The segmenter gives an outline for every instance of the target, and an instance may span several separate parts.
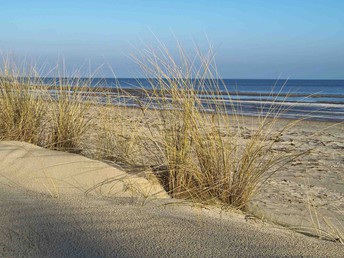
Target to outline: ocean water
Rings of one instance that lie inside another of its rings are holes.
[[[233,106],[244,115],[258,115],[258,113],[264,113],[271,112],[272,109],[280,109],[285,111],[280,116],[287,118],[305,118],[313,120],[340,121],[344,121],[344,80],[274,80],[252,79],[226,79],[217,81],[218,88],[216,93],[211,96],[217,96],[217,100],[225,103],[228,107]],[[144,79],[118,78],[120,79],[107,78],[103,79],[97,78],[89,79],[83,78],[78,80],[78,83],[87,83],[94,87],[113,89],[119,87],[126,89],[140,89],[144,88],[148,90],[152,88],[151,84],[148,80]],[[46,84],[58,84],[62,81],[50,78],[44,78],[42,81]],[[203,86],[207,88],[211,83],[206,81],[201,85],[197,85],[197,81],[193,79],[192,83],[196,84],[196,88]],[[206,101],[210,96],[202,94],[198,96]],[[209,104],[207,108],[210,112],[215,109]],[[126,101],[126,105],[136,105],[134,102]],[[66,80],[63,84],[67,82],[74,83],[68,79],[62,79]]]

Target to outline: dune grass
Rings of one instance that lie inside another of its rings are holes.
[[[174,59],[167,48],[162,45],[159,48],[148,47],[141,56],[134,56],[134,60],[140,65],[147,78],[156,78],[150,80],[153,93],[147,93],[158,110],[162,127],[158,134],[150,137],[161,150],[159,160],[156,164],[155,168],[168,192],[174,197],[191,199],[198,202],[219,202],[234,208],[244,209],[259,187],[280,168],[294,159],[298,154],[278,154],[273,152],[274,143],[282,133],[295,123],[295,120],[273,134],[273,128],[283,110],[270,108],[266,114],[259,117],[259,127],[243,139],[245,125],[240,114],[240,106],[232,102],[226,105],[224,100],[215,94],[220,91],[221,84],[214,60],[214,54],[210,51],[204,55],[200,51],[196,51],[194,56],[190,57],[183,48],[179,46],[179,53],[178,60]],[[208,95],[207,100],[201,99],[200,95]]]
[[[122,164],[139,165],[153,168],[167,191],[174,197],[192,199],[193,201],[210,203],[219,202],[234,208],[243,209],[266,179],[282,166],[292,161],[295,155],[277,154],[272,151],[276,140],[290,124],[273,134],[273,129],[281,110],[270,110],[259,118],[259,127],[245,136],[245,125],[240,114],[240,107],[233,102],[227,103],[217,95],[222,83],[217,72],[212,51],[205,54],[197,50],[191,58],[183,48],[179,46],[179,56],[176,60],[162,44],[160,48],[150,48],[141,52],[141,56],[133,58],[141,67],[151,84],[152,91],[146,91],[146,103],[138,103],[141,109],[135,117],[125,117],[119,113],[114,114],[106,108],[100,115],[91,114],[91,110],[97,99],[89,85],[81,83],[77,78],[73,80],[59,80],[54,94],[45,94],[44,98],[35,91],[31,90],[29,85],[17,83],[18,74],[2,80],[2,102],[5,108],[1,115],[12,117],[2,119],[3,134],[9,139],[22,140],[37,143],[53,149],[76,152],[82,152],[84,139],[93,129],[97,135],[97,155],[99,159]],[[148,107],[155,110],[158,128],[153,128],[151,124],[140,122]],[[96,126],[94,116],[102,119],[101,124]],[[40,89],[40,93],[48,91]],[[43,134],[43,139],[37,140]],[[201,98],[206,95],[207,99]]]
[[[31,76],[24,76],[16,70],[8,67],[0,72],[0,139],[24,141],[57,150],[79,152],[104,161],[114,163],[123,167],[140,167],[144,170],[152,169],[166,190],[172,197],[188,199],[198,203],[219,204],[225,207],[244,210],[249,202],[275,172],[304,153],[295,152],[291,153],[275,152],[274,148],[282,134],[300,121],[292,121],[276,131],[277,120],[284,110],[262,105],[262,111],[257,119],[258,125],[247,131],[251,124],[246,124],[241,112],[240,103],[226,99],[218,94],[223,83],[219,78],[212,50],[204,54],[198,48],[192,55],[179,46],[179,58],[174,58],[167,48],[161,44],[158,48],[152,46],[140,51],[140,55],[133,56],[134,61],[139,65],[150,83],[152,90],[140,89],[145,93],[147,102],[143,103],[134,96],[126,93],[126,98],[136,99],[137,108],[130,112],[128,107],[113,107],[112,103],[98,98],[88,82],[80,82],[76,77],[71,86],[69,82],[57,84],[54,95],[44,87],[38,87]],[[113,98],[118,98],[117,104],[124,99],[118,94],[126,91],[120,90]]]
[[[10,140],[23,141],[53,149],[69,151],[81,151],[81,146],[82,138],[92,126],[92,118],[87,114],[93,102],[90,97],[92,94],[92,89],[87,86],[80,83],[76,79],[68,80],[66,84],[62,78],[58,81],[62,83],[54,85],[55,93],[48,91],[48,87],[43,84],[43,79],[40,77],[35,69],[22,69],[6,59],[3,63],[0,73],[0,140]],[[73,85],[68,83],[73,80]]]
[[[43,140],[43,136],[44,118],[46,114],[46,103],[44,100],[46,96],[46,92],[43,88],[38,91],[32,88],[32,84],[39,79],[35,77],[28,76],[22,77],[24,71],[17,67],[11,68],[8,62],[4,62],[0,75],[0,140],[12,140],[23,141],[35,144],[41,144]]]
[[[93,128],[93,118],[88,114],[94,102],[92,99],[92,89],[86,85],[81,84],[75,81],[73,86],[69,85],[60,85],[57,94],[51,98],[51,103],[52,107],[49,118],[50,124],[48,139],[48,144],[49,148],[66,151],[75,152],[80,152],[82,148],[81,144],[83,139],[82,138],[87,132]]]

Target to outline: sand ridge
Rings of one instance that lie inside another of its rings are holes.
[[[9,142],[0,142],[0,257],[59,257],[63,256],[74,257],[189,257],[284,256],[321,256],[342,257],[343,246],[337,243],[312,238],[254,220],[246,220],[243,214],[222,213],[213,209],[196,209],[181,202],[166,198],[157,185],[151,196],[160,198],[152,198],[143,204],[142,197],[134,192],[123,191],[124,185],[123,181],[113,181],[111,187],[107,186],[102,190],[86,196],[83,191],[93,185],[113,177],[113,173],[120,176],[126,173],[100,162],[91,160],[79,155],[47,150],[27,143]],[[147,185],[147,179],[136,181],[137,186]],[[55,188],[49,188],[48,182],[53,179]],[[56,189],[58,195],[54,195],[52,189]]]
[[[130,175],[123,171],[98,161],[89,159],[80,155],[45,149],[28,143],[20,142],[3,141],[0,145],[0,181],[1,183],[57,197],[61,197],[61,195],[82,195],[86,193],[99,196],[108,197],[116,196],[121,197],[136,197],[169,198],[167,194],[164,190],[156,181],[148,180],[141,176]]]

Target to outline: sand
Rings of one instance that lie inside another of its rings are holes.
[[[304,155],[281,169],[268,181],[251,202],[247,214],[232,212],[225,212],[215,207],[196,208],[179,200],[172,200],[149,171],[135,173],[78,155],[44,149],[27,143],[0,141],[0,257],[59,257],[63,256],[98,257],[147,257],[164,256],[168,257],[251,256],[319,256],[342,257],[344,250],[341,244],[299,234],[297,231],[312,234],[320,234],[327,238],[335,239],[337,232],[344,233],[344,125],[326,122],[304,121],[285,133],[279,140],[275,147],[276,152],[289,153],[296,150],[301,152],[310,150],[310,154]],[[256,127],[255,119],[247,117],[245,124],[247,134]],[[128,117],[133,117],[138,110],[130,109],[125,111]],[[151,123],[155,120],[149,114],[141,123]],[[280,119],[277,125],[281,127],[290,121]]]
[[[304,120],[284,132],[273,147],[275,153],[292,154],[306,153],[292,162],[278,170],[263,186],[258,192],[257,196],[250,202],[248,212],[264,220],[278,224],[298,231],[315,235],[322,234],[334,239],[339,230],[344,238],[344,123],[320,121]],[[241,117],[242,136],[246,139],[257,127],[258,121],[256,117],[246,117]],[[148,110],[140,120],[140,125],[148,125],[152,128],[159,128],[156,112]],[[130,119],[140,116],[140,110],[136,109],[115,108],[121,115]],[[295,121],[291,119],[279,119],[273,130],[278,131],[286,125]],[[231,130],[236,131],[236,122]],[[136,128],[130,128],[131,132]],[[314,230],[317,224],[318,230]]]
[[[20,142],[11,142],[1,141],[0,164],[0,173],[1,183],[14,187],[47,195],[58,198],[62,195],[86,194],[101,197],[142,197],[149,196],[159,198],[170,198],[156,180],[146,180],[153,177],[149,174],[143,174],[140,176],[129,175],[125,172],[101,162],[95,161],[79,155],[56,151],[49,150],[26,143]]]
[[[251,212],[268,220],[273,221],[291,228],[312,233],[316,233],[314,230],[315,215],[317,214],[319,220],[320,230],[324,230],[330,233],[334,233],[332,229],[326,224],[330,224],[343,233],[344,231],[344,124],[312,121],[303,121],[283,135],[276,146],[274,150],[286,153],[296,150],[300,152],[310,150],[310,153],[300,157],[276,173],[267,183],[251,203]],[[287,121],[281,119],[281,125]],[[324,218],[329,222],[325,223]],[[308,206],[311,202],[312,206]]]
[[[26,143],[10,142],[0,142],[0,149],[0,257],[162,257],[188,257],[283,256],[325,256],[338,257],[342,255],[343,247],[337,243],[322,241],[255,220],[245,220],[245,215],[237,213],[221,213],[216,209],[195,208],[180,201],[172,200],[163,195],[156,195],[154,191],[142,203],[142,196],[136,196],[123,191],[121,183],[116,182],[116,194],[107,195],[99,192],[85,196],[83,191],[70,189],[64,185],[80,185],[83,189],[106,179],[110,176],[124,173],[105,164],[76,155],[47,150]],[[54,179],[60,178],[63,183],[56,185],[58,196],[40,185],[43,181],[47,186],[52,171],[59,172],[64,176],[55,175]],[[91,166],[94,174],[98,170],[95,182],[87,175]],[[145,189],[147,181],[143,179],[135,185]],[[84,175],[79,177],[80,172]]]
[[[272,149],[277,153],[292,154],[306,153],[292,162],[278,170],[262,187],[255,198],[250,202],[248,212],[253,215],[267,221],[276,223],[298,231],[315,235],[323,234],[331,238],[336,238],[337,230],[344,236],[344,123],[304,120],[284,132]],[[118,129],[124,132],[128,131],[132,133],[139,128],[138,135],[143,135],[148,132],[141,128],[159,128],[159,119],[155,111],[147,110],[143,116],[141,110],[133,108],[122,108],[116,107],[112,109],[116,115],[120,114],[122,118],[128,119],[130,126]],[[258,118],[246,116],[241,119],[242,138],[247,138],[257,127]],[[290,119],[278,119],[274,130],[278,131],[287,124],[295,121]],[[234,123],[232,130],[236,131],[236,123]],[[135,125],[138,119],[139,126]]]

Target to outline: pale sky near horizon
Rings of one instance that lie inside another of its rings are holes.
[[[216,0],[176,0],[172,1],[154,0],[141,1],[137,0],[101,0],[93,1],[83,0],[67,1],[29,0],[7,1],[0,0],[1,13],[0,24],[0,51],[4,54],[9,53],[20,59],[24,57],[44,62],[54,62],[62,56],[70,69],[75,69],[90,61],[93,70],[101,64],[109,64],[113,69],[117,77],[131,77],[139,76],[137,67],[127,55],[133,51],[132,44],[140,47],[140,41],[154,44],[155,39],[152,32],[172,50],[176,47],[175,36],[187,50],[193,48],[195,41],[202,49],[206,49],[209,40],[215,48],[218,70],[223,78],[266,78],[277,79],[278,77],[296,79],[344,79],[344,0],[291,0],[287,1],[267,0],[226,1]],[[107,71],[104,76],[112,76]]]

